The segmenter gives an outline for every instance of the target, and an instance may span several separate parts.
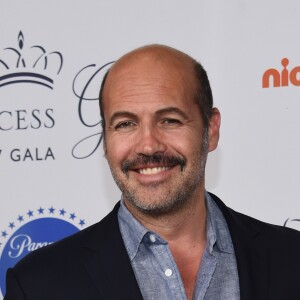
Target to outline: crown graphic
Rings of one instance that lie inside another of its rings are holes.
[[[10,47],[4,48],[3,52],[0,57],[0,87],[12,84],[23,83],[29,83],[41,85],[48,88],[53,89],[54,81],[54,77],[60,73],[63,65],[63,57],[61,53],[57,51],[54,51],[47,53],[44,47],[37,45],[26,48],[24,42],[24,36],[21,30],[18,35],[18,47],[16,48]]]

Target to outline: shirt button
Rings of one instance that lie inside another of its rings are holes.
[[[150,237],[151,242],[154,242],[152,243],[156,242],[156,238],[154,234],[150,234],[149,239]]]
[[[165,272],[165,276],[170,277],[172,274],[172,270],[170,269],[166,269]]]

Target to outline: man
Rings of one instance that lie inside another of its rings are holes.
[[[235,212],[227,207],[215,196],[205,191],[204,176],[207,153],[217,148],[221,114],[212,105],[212,95],[206,73],[199,63],[184,53],[165,46],[153,45],[137,49],[119,59],[104,78],[100,94],[100,105],[103,124],[104,151],[114,178],[122,193],[122,200],[107,217],[98,223],[64,240],[30,254],[7,273],[7,292],[5,300],[92,299],[180,299],[298,299],[300,295],[299,275],[300,235],[294,230],[266,224]]]

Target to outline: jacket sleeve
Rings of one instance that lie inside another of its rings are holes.
[[[13,269],[8,269],[6,277],[6,295],[5,295],[3,300],[28,300],[25,295],[17,278],[14,273]]]

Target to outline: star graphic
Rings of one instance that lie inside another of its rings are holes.
[[[29,210],[27,213],[27,214],[29,217],[33,217],[33,211]]]
[[[76,217],[75,213],[71,213],[70,215],[70,219],[74,220]]]
[[[24,220],[23,216],[19,215],[17,219],[19,222],[25,221]]]
[[[44,214],[44,209],[40,207],[38,210],[39,214]]]
[[[52,207],[48,209],[50,214],[54,214],[55,209]]]
[[[8,235],[6,231],[2,231],[1,234],[2,237],[6,238],[7,234]]]
[[[15,226],[13,222],[10,222],[9,224],[9,228],[13,229]]]
[[[82,226],[86,225],[85,224],[85,223],[84,219],[80,219],[79,225]]]
[[[60,215],[64,216],[66,212],[64,209],[61,209],[60,211]]]

